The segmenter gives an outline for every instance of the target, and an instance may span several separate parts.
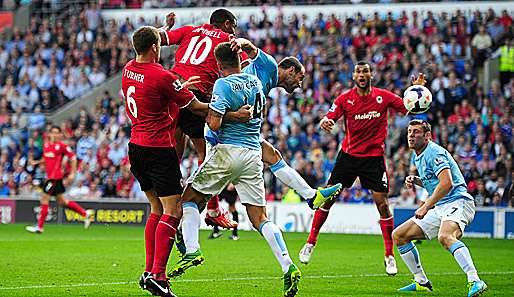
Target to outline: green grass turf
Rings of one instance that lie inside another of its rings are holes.
[[[86,231],[79,226],[68,226],[47,225],[44,234],[31,234],[25,231],[23,225],[0,225],[0,296],[150,296],[147,292],[140,290],[137,284],[138,277],[144,268],[144,254],[143,227],[136,227],[95,225]],[[397,294],[396,289],[410,282],[411,277],[401,259],[397,256],[400,274],[390,278],[384,274],[382,240],[380,236],[322,234],[310,264],[300,265],[303,275],[298,296],[408,296],[413,294]],[[229,232],[225,231],[224,237],[214,240],[207,240],[208,233],[204,230],[201,234],[202,249],[206,257],[204,265],[189,270],[172,285],[174,292],[180,296],[281,296],[282,285],[280,268],[267,245],[257,232],[241,232],[239,241],[234,242],[227,239]],[[486,296],[514,296],[514,241],[483,239],[465,239],[483,279],[489,284],[490,290]],[[466,278],[450,254],[435,241],[422,243],[418,247],[424,267],[436,290],[427,296],[467,296]],[[299,233],[286,233],[285,238],[294,262],[298,263],[297,254],[308,235]],[[175,250],[170,260],[174,263],[178,259]]]

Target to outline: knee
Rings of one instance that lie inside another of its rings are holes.
[[[395,244],[396,246],[405,244],[404,236],[403,235],[401,231],[397,229],[394,229],[392,233],[392,237]]]
[[[267,150],[263,150],[263,161],[268,164],[271,165],[278,163],[282,158],[281,154],[277,149],[273,148],[271,150],[265,149]]]
[[[438,240],[441,244],[441,245],[447,249],[449,249],[451,246],[456,240],[456,239],[453,235],[445,233],[440,233],[438,236]]]

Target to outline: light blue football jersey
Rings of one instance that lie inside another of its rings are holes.
[[[412,154],[412,162],[416,167],[424,187],[431,196],[439,183],[438,174],[444,169],[450,169],[453,184],[452,188],[448,194],[435,204],[439,205],[455,201],[459,199],[464,199],[473,200],[473,198],[467,191],[467,186],[463,176],[456,162],[448,151],[434,142],[430,141],[424,151],[420,155]]]
[[[277,86],[278,80],[278,65],[274,58],[259,49],[256,57],[252,59],[249,65],[242,70],[244,73],[251,74],[257,76],[261,83],[263,87],[263,93],[267,96],[271,90]],[[218,142],[218,133],[209,129],[205,133],[205,139],[212,145],[216,145]]]
[[[224,121],[217,133],[218,143],[229,144],[256,150],[261,150],[260,141],[260,132],[262,121],[262,112],[265,102],[262,85],[259,79],[254,75],[243,73],[237,73],[219,79],[215,82],[214,86],[212,99],[209,108],[221,114],[224,114],[229,111],[236,111],[246,104],[254,106],[254,114],[252,119],[248,122],[244,123]]]
[[[278,65],[274,58],[266,53],[259,49],[257,55],[251,62],[248,66],[243,69],[244,73],[252,74],[258,77],[263,87],[263,93],[267,96],[271,90],[277,86],[278,80]]]

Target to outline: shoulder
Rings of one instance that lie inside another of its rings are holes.
[[[354,93],[354,88],[350,89],[344,92],[338,96],[335,100],[336,101],[342,101],[351,97]]]
[[[375,92],[378,96],[379,95],[389,98],[398,97],[396,94],[388,90],[374,87]]]

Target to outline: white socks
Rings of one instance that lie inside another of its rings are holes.
[[[403,260],[413,275],[414,275],[415,281],[421,284],[424,284],[428,282],[428,279],[425,274],[421,264],[419,254],[417,249],[415,245],[411,242],[406,244],[398,247],[398,249]]]
[[[186,253],[193,253],[200,249],[199,240],[199,230],[201,222],[200,214],[198,208],[197,204],[193,202],[184,202],[182,208],[183,206],[182,229],[183,237],[186,248]]]
[[[478,276],[477,272],[472,259],[468,248],[460,241],[458,241],[453,244],[448,251],[451,252],[457,262],[461,268],[466,274],[469,282],[476,281],[480,280]]]
[[[297,171],[292,168],[282,159],[280,161],[270,166],[270,169],[275,176],[284,184],[293,189],[301,196],[305,199],[313,198],[316,194],[316,190],[310,187],[304,179],[300,175]]]
[[[289,270],[289,266],[293,263],[288,253],[287,247],[283,239],[282,234],[279,228],[275,224],[270,221],[265,221],[259,226],[259,231],[263,236],[268,243],[281,266],[283,273],[285,273]]]

